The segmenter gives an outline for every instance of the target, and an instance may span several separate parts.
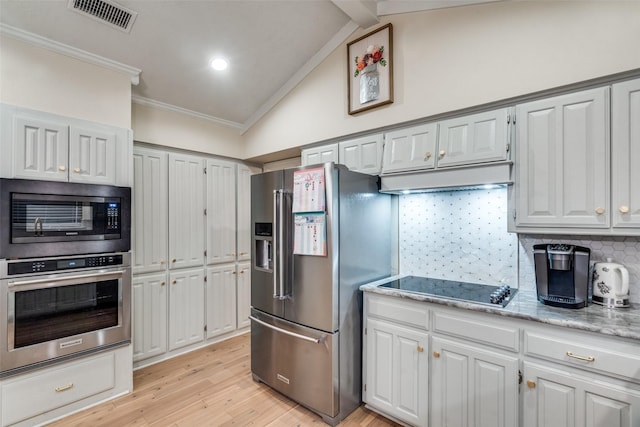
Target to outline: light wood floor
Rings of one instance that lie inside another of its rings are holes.
[[[250,371],[250,334],[245,334],[134,372],[134,391],[130,394],[70,416],[50,425],[57,427],[92,426],[180,426],[290,426],[325,425],[320,417],[262,384],[253,381]],[[361,406],[339,425],[342,426],[358,426],[377,427],[398,425]]]

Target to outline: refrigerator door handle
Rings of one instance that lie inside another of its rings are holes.
[[[273,264],[273,299],[279,299],[278,290],[278,277],[279,269],[278,263],[281,257],[278,246],[279,244],[279,238],[277,235],[280,231],[280,225],[277,223],[278,219],[278,214],[279,198],[280,190],[273,190],[273,220],[276,225],[277,229],[273,236],[274,242],[274,253],[272,256],[275,258]]]
[[[319,344],[322,342],[322,339],[309,337],[308,336],[285,330],[286,329],[279,328],[265,322],[264,322],[253,316],[249,316],[249,320],[250,319],[264,326],[282,333],[293,337]]]
[[[284,190],[280,189],[273,192],[273,201],[274,211],[273,216],[276,227],[274,235],[274,243],[276,255],[276,258],[274,262],[273,285],[273,298],[276,299],[283,300],[287,299],[284,287],[284,233]]]

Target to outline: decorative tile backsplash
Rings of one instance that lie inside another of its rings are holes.
[[[400,273],[451,280],[468,281],[493,285],[501,283],[514,285],[517,281],[517,257],[518,249],[517,234],[507,233],[507,190],[503,188],[468,190],[402,195],[399,201],[399,233]]]
[[[640,303],[640,237],[521,235],[507,232],[507,190],[503,188],[495,189],[467,190],[403,195],[399,199],[399,273],[452,280],[469,281],[488,284],[517,284],[522,289],[535,290],[535,277],[533,257],[533,245],[541,243],[566,243],[591,248],[591,260],[597,262],[611,258],[615,262],[625,265],[630,275],[630,300],[634,303]]]

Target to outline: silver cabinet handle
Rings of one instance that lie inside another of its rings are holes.
[[[70,276],[55,278],[48,277],[30,280],[18,281],[12,281],[8,283],[8,287],[17,287],[47,284],[49,285],[46,287],[53,286],[68,285],[83,282],[87,280],[96,281],[104,279],[111,279],[109,278],[117,279],[123,276],[124,271],[113,271],[115,272],[110,272],[95,274],[89,274]],[[71,283],[64,283],[69,282]]]
[[[269,324],[258,319],[253,316],[249,316],[249,320],[250,319],[266,327],[293,337],[301,339],[318,344],[323,341],[319,338],[314,338],[310,337],[283,329]]]

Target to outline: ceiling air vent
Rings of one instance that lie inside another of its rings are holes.
[[[110,1],[106,0],[69,0],[68,8],[82,14],[119,29],[129,33],[138,13]]]

